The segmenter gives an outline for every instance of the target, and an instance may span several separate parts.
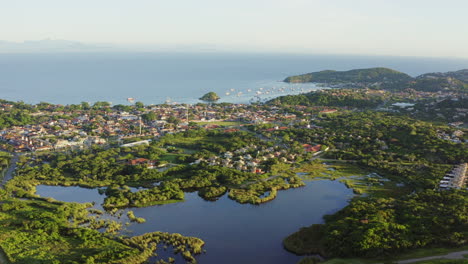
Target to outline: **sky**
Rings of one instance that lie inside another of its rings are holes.
[[[205,49],[239,51],[286,52],[324,54],[355,54],[468,58],[468,1],[463,0],[275,0],[56,0],[0,0],[0,41],[22,42],[29,40],[55,39],[104,44],[138,50],[145,50],[169,47],[180,49]]]

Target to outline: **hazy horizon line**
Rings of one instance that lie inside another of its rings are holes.
[[[327,51],[299,50],[291,48],[279,49],[269,49],[251,46],[230,46],[206,43],[195,44],[163,44],[159,43],[151,44],[120,44],[114,43],[84,42],[72,40],[61,39],[43,38],[44,39],[33,40],[13,41],[0,39],[0,54],[49,54],[72,53],[76,54],[93,53],[160,53],[164,52],[177,53],[189,53],[193,54],[198,53],[230,53],[234,54],[238,53],[245,54],[293,55],[328,56],[345,56],[368,57],[385,57],[408,58],[435,59],[464,60],[468,60],[468,57],[461,56],[423,55],[394,54],[384,53],[356,53]]]

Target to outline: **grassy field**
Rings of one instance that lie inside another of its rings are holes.
[[[216,121],[214,122],[195,122],[199,125],[209,125],[226,126],[238,126],[244,124],[243,122],[231,121]]]
[[[168,153],[160,156],[159,160],[162,161],[166,161],[170,163],[179,163],[178,161],[178,157],[183,156],[188,156],[188,154],[181,153],[181,154],[172,153]]]
[[[305,180],[321,180],[326,179],[333,180],[337,180],[344,183],[348,188],[352,189],[357,194],[370,194],[382,197],[394,196],[408,193],[408,189],[375,173],[370,170],[352,163],[337,161],[332,162],[328,161],[323,163],[319,161],[303,163],[300,167],[295,169],[295,172],[302,173],[301,177]]]
[[[221,144],[225,143],[229,139],[228,138],[220,136],[211,137],[205,136],[199,136],[195,137],[183,137],[171,138],[171,141],[166,143],[169,145],[179,146],[185,149],[197,149],[190,147],[198,143],[216,143]]]

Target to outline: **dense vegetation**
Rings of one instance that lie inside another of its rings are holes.
[[[2,201],[0,209],[0,244],[9,259],[15,263],[107,263],[111,262],[118,263],[121,259],[131,256],[139,256],[139,251],[110,238],[98,231],[86,228],[78,228],[79,224],[89,221],[87,217],[86,205],[55,202],[49,202],[37,200],[23,200],[7,198]]]
[[[168,245],[173,246],[175,254],[180,254],[190,263],[196,262],[193,255],[201,253],[204,242],[197,238],[183,236],[179,234],[172,234],[161,232],[150,233],[140,236],[127,238],[115,236],[108,232],[104,233],[99,232],[95,229],[103,227],[103,220],[97,221],[89,213],[87,209],[91,204],[66,203],[50,200],[39,199],[23,200],[10,197],[9,193],[4,190],[0,190],[0,197],[2,201],[0,205],[0,245],[10,262],[22,264],[50,263],[146,263],[149,257],[153,256],[157,246]],[[135,217],[129,210],[129,217],[135,221],[143,223],[144,219]],[[115,223],[107,225],[108,229],[115,227]]]
[[[466,192],[425,190],[396,199],[361,199],[353,201],[350,205],[335,215],[326,217],[325,234],[323,242],[329,254],[344,256],[379,256],[399,253],[407,249],[438,245],[451,246],[460,246],[466,243],[466,237],[468,237],[468,198]]]
[[[402,161],[413,163],[425,164],[430,163],[457,164],[467,160],[467,145],[453,142],[438,137],[438,133],[443,131],[450,132],[454,129],[434,126],[430,123],[416,120],[403,116],[380,112],[367,111],[361,112],[328,115],[314,121],[319,128],[311,129],[301,128],[276,132],[280,135],[303,142],[316,142],[329,146],[335,150],[327,153],[327,157],[346,160],[360,160],[364,165],[389,166],[398,162],[403,165]]]
[[[123,241],[123,243],[139,248],[143,252],[142,255],[151,256],[158,246],[167,245],[174,247],[174,253],[176,254],[180,253],[189,263],[196,263],[194,255],[202,253],[202,248],[204,245],[204,241],[198,238],[194,237],[185,237],[181,235],[176,233],[172,234],[164,232],[154,232],[150,233],[147,233],[143,235],[132,237]],[[122,261],[122,263],[133,263],[134,259],[135,258],[129,257]]]
[[[307,82],[322,83],[333,85],[342,84],[351,87],[359,87],[376,88],[392,90],[403,90],[407,88],[411,88],[419,91],[434,92],[450,90],[455,91],[468,91],[468,78],[465,70],[455,72],[439,73],[427,73],[414,78],[408,75],[391,69],[383,68],[371,68],[369,69],[358,69],[347,71],[336,71],[328,70],[287,77],[284,81],[292,83],[303,83]]]
[[[468,161],[468,151],[466,145],[438,138],[437,134],[439,130],[448,128],[436,127],[426,122],[416,121],[403,116],[372,112],[363,112],[333,116],[328,116],[316,122],[322,127],[320,132],[311,130],[299,129],[289,133],[298,140],[322,142],[337,149],[326,154],[330,158],[349,160],[373,169],[386,176],[391,180],[409,188],[406,194],[380,196],[376,195],[354,198],[349,205],[334,215],[326,216],[324,225],[315,225],[300,230],[283,241],[288,250],[301,254],[319,253],[325,256],[341,256],[382,257],[401,253],[411,249],[432,246],[458,246],[467,244],[468,230],[468,191],[436,191],[438,182],[451,168],[450,164],[457,164]]]
[[[468,83],[468,69],[464,69],[462,70],[455,71],[440,73],[442,72],[433,73],[429,73],[421,75],[418,77],[425,78],[446,78],[448,77],[460,80],[461,81]]]
[[[462,90],[468,91],[468,83],[449,77],[427,78],[419,77],[410,83],[409,87],[415,90],[423,91],[434,92],[445,90],[464,91]]]
[[[329,70],[316,72],[300,75],[288,77],[284,80],[285,82],[298,83],[308,82],[325,83],[351,83],[355,82],[364,83],[389,82],[406,82],[412,79],[409,75],[391,69],[385,68],[371,68],[367,69],[358,69],[346,71],[337,71]]]
[[[9,106],[0,109],[0,129],[2,129],[13,126],[25,125],[33,123],[34,118],[29,114],[34,111],[33,106],[29,105],[22,102],[15,102],[0,100],[0,104],[4,104]]]
[[[107,196],[103,204],[104,208],[136,207],[142,207],[149,206],[155,204],[182,201],[184,198],[184,194],[177,184],[163,182],[160,186],[149,189],[132,192],[128,187],[120,188],[116,186],[112,186],[107,188],[105,192],[106,196]]]
[[[219,100],[221,98],[214,92],[209,92],[207,93],[200,98],[198,99],[209,103],[213,103]]]
[[[465,239],[468,235],[468,211],[467,207],[468,199],[466,192],[460,191],[447,191],[443,192],[428,190],[396,199],[392,198],[387,199],[381,198],[354,199],[349,206],[335,214],[325,217],[326,221],[325,225],[315,225],[301,230],[285,239],[284,244],[287,249],[300,254],[319,253],[325,256],[360,257],[378,257],[389,256],[403,252],[409,249],[431,246],[460,246],[466,243]]]
[[[339,90],[323,90],[304,94],[283,96],[275,98],[268,102],[270,104],[286,106],[291,105],[318,106],[341,107],[373,108],[376,107],[384,102],[384,94],[369,95],[365,91],[341,89]]]

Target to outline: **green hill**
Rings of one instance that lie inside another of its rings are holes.
[[[429,73],[423,74],[417,77],[410,83],[409,87],[416,90],[434,92],[443,90],[460,91],[468,91],[468,69],[463,70],[441,73]]]
[[[407,74],[390,69],[386,68],[370,68],[368,69],[358,69],[346,71],[338,71],[328,70],[287,77],[283,82],[296,83],[314,82],[319,83],[364,83],[366,84],[387,82],[410,82],[413,78]]]
[[[454,71],[442,73],[441,72],[433,73],[427,73],[419,76],[416,78],[432,78],[449,77],[457,79],[466,83],[468,83],[468,69],[464,69],[462,70]]]
[[[289,106],[293,105],[314,106],[344,107],[371,108],[377,107],[378,105],[383,103],[385,94],[383,93],[375,93],[369,94],[367,90],[361,89],[333,89],[329,90],[323,90],[302,94],[281,96],[268,101],[267,104]]]
[[[421,76],[423,77],[418,77],[410,83],[409,88],[420,91],[431,92],[436,92],[444,90],[457,91],[468,91],[468,84],[460,80],[456,79],[452,77],[435,77]]]

